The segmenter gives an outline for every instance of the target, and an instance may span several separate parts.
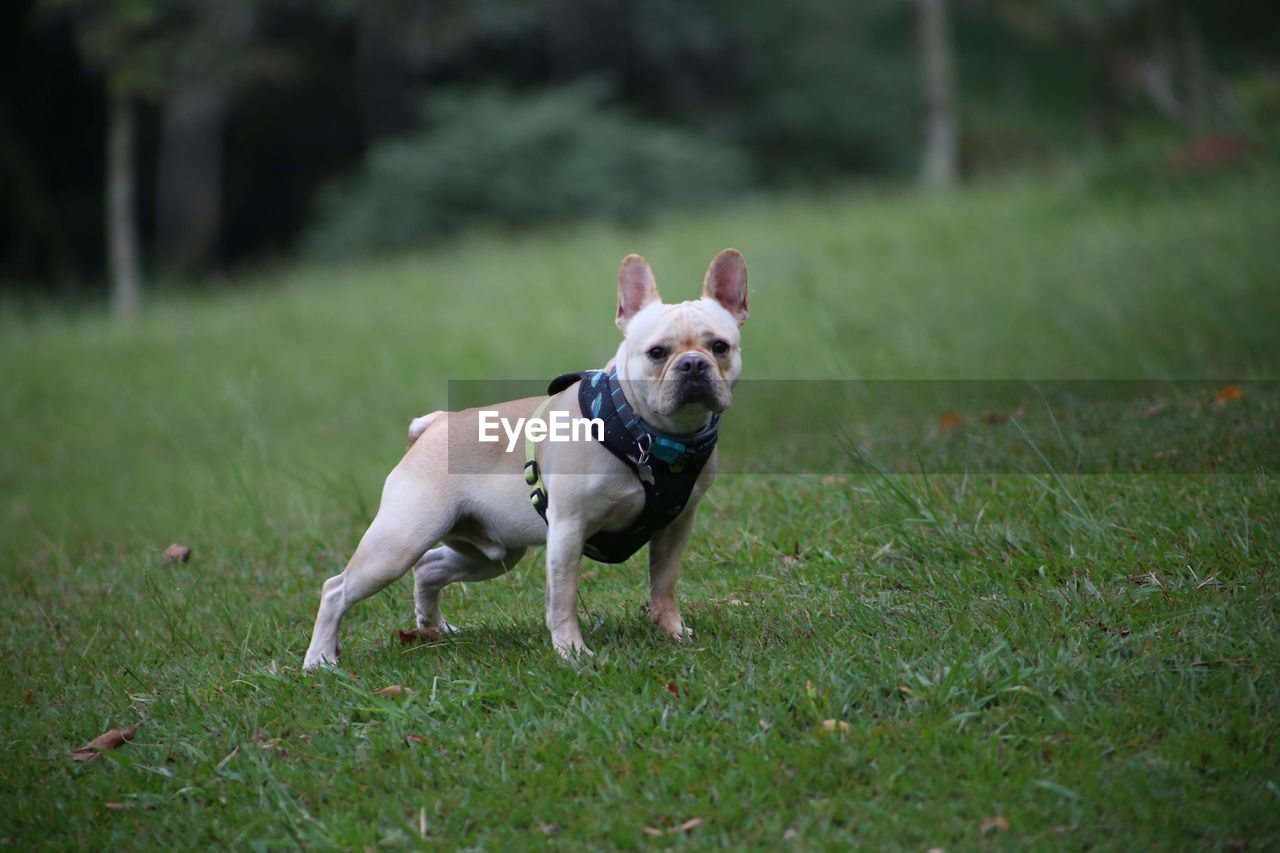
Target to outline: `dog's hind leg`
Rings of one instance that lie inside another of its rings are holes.
[[[378,512],[343,572],[325,581],[310,644],[302,666],[307,670],[336,662],[340,620],[353,605],[377,592],[403,575],[429,548],[443,537],[454,523],[456,512],[452,506],[432,506],[433,501],[439,501],[439,491],[396,470],[388,477]]]
[[[481,549],[467,542],[455,542],[430,549],[414,566],[415,586],[415,613],[419,628],[432,628],[449,634],[457,628],[445,620],[439,609],[439,595],[442,588],[452,583],[488,580],[509,571],[525,556],[526,549],[521,548],[505,550],[500,547]]]

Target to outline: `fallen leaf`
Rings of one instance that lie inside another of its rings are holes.
[[[964,423],[964,418],[957,412],[949,410],[943,413],[939,418],[938,423],[939,429],[944,431],[952,429]]]
[[[424,744],[428,741],[423,737],[415,734],[406,734],[404,737],[404,742],[408,745],[411,743]]]
[[[385,697],[398,697],[411,694],[412,690],[397,684],[393,684],[376,691],[377,694]]]
[[[139,723],[122,730],[113,728],[93,739],[86,746],[68,753],[75,761],[90,761],[96,758],[102,752],[114,749],[132,740],[141,723]]]
[[[680,694],[679,686],[674,682],[667,682],[665,686],[666,691],[672,695],[678,697]]]
[[[798,555],[784,555],[781,559],[782,568],[790,568],[802,562],[802,556],[797,554]]]
[[[106,809],[114,811],[121,811],[125,810],[126,806],[124,803],[116,802],[108,802],[104,804]]]
[[[827,719],[822,722],[822,729],[826,732],[839,732],[843,733],[851,730],[850,724],[843,720]]]
[[[688,832],[696,828],[704,823],[704,818],[696,817],[687,820],[671,832],[679,831]]]
[[[400,643],[405,644],[409,644],[420,641],[433,642],[439,641],[443,639],[443,635],[438,629],[431,627],[419,627],[412,629],[402,629],[398,630],[398,635]]]
[[[800,836],[800,832],[795,828],[793,827],[786,830],[783,835],[783,840],[788,842],[796,840]]]
[[[767,732],[771,727],[771,723],[762,718],[758,722],[760,728],[762,732]]]
[[[1212,402],[1216,405],[1223,405],[1227,403],[1239,400],[1245,398],[1245,392],[1237,384],[1228,384],[1219,390],[1214,396]]]
[[[192,552],[189,547],[174,542],[163,551],[163,557],[166,562],[178,562],[185,563],[189,561]]]
[[[558,829],[557,825],[541,822],[539,821],[537,824],[540,831],[549,837],[553,835]]]
[[[985,834],[995,831],[1007,831],[1011,828],[1008,819],[1002,815],[997,815],[984,818],[981,822],[981,832]]]
[[[655,827],[646,825],[641,829],[645,834],[655,838],[663,835],[663,831]]]

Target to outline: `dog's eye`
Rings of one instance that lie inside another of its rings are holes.
[[[655,361],[659,361],[665,359],[667,355],[667,349],[660,346],[654,346],[647,351],[648,356]]]
[[[722,355],[728,352],[730,348],[729,344],[726,341],[717,339],[712,342],[710,346],[711,352],[717,355]]]

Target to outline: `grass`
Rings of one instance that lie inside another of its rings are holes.
[[[685,562],[680,594],[696,641],[682,648],[659,639],[641,614],[644,565],[584,566],[583,627],[598,656],[572,666],[556,659],[542,625],[541,553],[498,580],[445,592],[445,613],[465,630],[457,639],[403,647],[392,635],[412,622],[407,580],[357,607],[345,621],[343,670],[305,678],[299,670],[322,580],[342,567],[369,518],[412,416],[444,405],[448,379],[537,378],[602,363],[614,346],[612,272],[627,250],[647,254],[669,299],[695,295],[706,260],[724,244],[741,247],[751,267],[753,311],[746,333],[748,375],[769,378],[1272,379],[1278,375],[1280,172],[1264,166],[1252,173],[1130,198],[1093,196],[1068,183],[997,186],[935,201],[900,195],[760,203],[723,215],[675,220],[637,234],[590,228],[526,238],[477,237],[448,251],[362,266],[287,270],[198,296],[160,296],[133,333],[92,314],[0,314],[0,425],[3,743],[1,839],[19,847],[347,847],[708,846],[1004,846],[1265,848],[1280,845],[1276,432],[1246,435],[1243,474],[1077,475],[1047,464],[1022,475],[964,474],[964,443],[949,444],[954,473],[925,475],[851,467],[817,477],[729,477],[712,491]],[[109,727],[143,722],[134,742],[83,765],[65,755]],[[1188,422],[1208,439],[1233,411],[1275,412],[1252,384],[1247,397]],[[189,564],[164,564],[159,552],[173,540],[195,548]],[[373,692],[392,683],[414,690],[398,699]]]

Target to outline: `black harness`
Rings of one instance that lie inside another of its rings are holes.
[[[582,417],[603,419],[604,425],[604,446],[635,473],[644,488],[645,500],[642,511],[628,528],[617,531],[599,531],[585,542],[584,554],[594,560],[606,563],[622,563],[650,541],[655,534],[670,524],[685,508],[698,477],[716,445],[720,415],[715,413],[704,427],[691,435],[672,436],[659,432],[638,417],[627,401],[618,382],[615,368],[564,374],[549,383],[548,394],[555,395],[579,382],[578,401]],[[538,464],[531,454],[525,466],[525,480],[532,487],[530,502],[546,522],[549,499],[541,478]]]

